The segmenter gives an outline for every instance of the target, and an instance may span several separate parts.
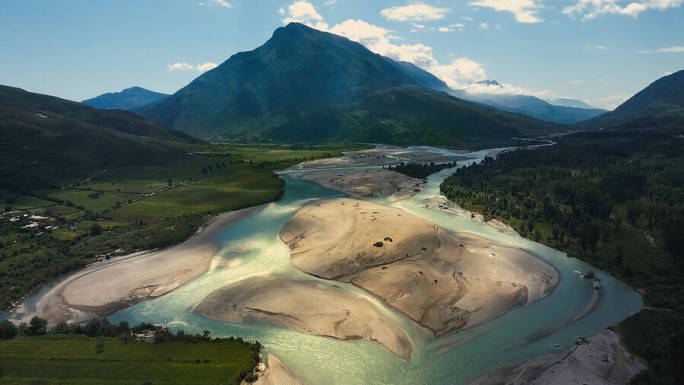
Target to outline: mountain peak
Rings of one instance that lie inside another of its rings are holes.
[[[148,90],[138,86],[132,86],[134,87],[127,88],[119,92],[106,93],[93,98],[82,101],[83,104],[100,109],[118,109],[131,110],[167,97],[168,95]]]
[[[475,84],[490,86],[503,87],[498,81],[494,80],[483,80],[481,81],[476,81]]]

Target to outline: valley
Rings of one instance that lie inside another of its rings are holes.
[[[13,25],[24,34],[0,34],[12,66],[1,65],[0,103],[0,313],[0,384],[34,385],[104,383],[147,385],[199,383],[328,385],[409,384],[443,385],[592,383],[604,385],[675,385],[683,382],[684,166],[684,69],[668,55],[682,54],[682,47],[646,48],[647,38],[632,39],[628,48],[576,36],[577,47],[551,36],[561,28],[629,14],[638,24],[669,16],[680,3],[618,5],[582,15],[593,3],[549,7],[536,0],[530,6],[506,7],[485,1],[437,6],[422,2],[378,8],[383,1],[363,6],[385,22],[381,28],[354,17],[344,21],[324,18],[319,11],[351,15],[352,3],[294,1],[257,20],[248,11],[266,3],[211,0],[116,18],[125,28],[99,29],[110,21],[83,9],[92,26],[69,36],[53,21],[35,24],[36,35],[2,13],[0,29]],[[81,56],[89,49],[74,43],[97,37],[97,55]],[[33,89],[62,88],[61,97],[26,91],[23,84]],[[9,14],[29,20],[23,5],[7,5]],[[35,48],[54,35],[61,40],[38,52]],[[134,25],[127,22],[142,15],[159,16]],[[475,21],[495,11],[497,22]],[[204,20],[188,32],[186,21]],[[150,4],[137,2],[129,7],[140,11]],[[527,84],[499,83],[489,76]],[[420,42],[430,39],[442,52]]]

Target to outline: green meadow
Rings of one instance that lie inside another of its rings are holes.
[[[139,385],[143,384],[166,385],[191,385],[234,384],[241,371],[251,368],[251,352],[249,346],[239,341],[229,341],[198,343],[179,341],[169,341],[161,343],[125,342],[117,338],[98,338],[75,335],[20,336],[10,340],[0,341],[0,384],[14,385],[18,384],[107,385]]]

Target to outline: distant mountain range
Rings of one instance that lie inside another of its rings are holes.
[[[18,88],[0,86],[0,177],[0,185],[15,188],[32,188],[61,182],[65,179],[82,177],[84,173],[124,165],[163,164],[187,153],[179,147],[199,141],[181,132],[145,120],[130,112],[118,110],[100,110],[82,104],[53,97],[28,92]]]
[[[127,88],[120,92],[107,93],[93,98],[81,101],[84,104],[93,107],[103,109],[115,109],[132,110],[167,97],[170,95],[151,91],[137,86],[135,87]]]
[[[383,141],[389,143],[420,143],[449,145],[476,138],[501,138],[563,131],[557,126],[516,114],[492,110],[457,99],[447,94],[448,87],[433,75],[409,63],[396,62],[371,52],[363,46],[345,38],[313,29],[296,22],[277,29],[264,45],[252,51],[235,54],[216,68],[203,74],[173,95],[135,110],[144,117],[199,137],[287,141]]]
[[[553,104],[540,98],[528,95],[518,94],[476,93],[464,89],[452,91],[452,94],[459,98],[505,111],[524,114],[544,121],[565,124],[574,124],[578,122],[593,118],[606,112],[606,110],[596,109],[581,101],[573,99],[556,99]],[[499,87],[504,88],[501,84],[494,80],[484,80],[475,84],[494,88]]]
[[[641,91],[636,94],[612,111],[582,123],[582,125],[592,128],[603,128],[622,125],[634,127],[640,125],[644,127],[659,125],[675,125],[684,123],[684,69],[670,75],[660,78]]]

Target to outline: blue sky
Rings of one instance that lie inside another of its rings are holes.
[[[297,21],[359,41],[373,51],[397,59],[411,61],[434,73],[455,88],[463,88],[477,80],[494,79],[505,85],[503,89],[471,88],[472,92],[528,93],[547,98],[568,97],[577,98],[603,108],[612,108],[660,77],[684,68],[684,0],[465,0],[461,1],[309,0],[113,0],[3,0],[0,15],[0,83],[76,101],[137,85],[159,92],[173,93],[201,74],[237,52],[252,50],[265,42],[276,28],[290,21]]]

